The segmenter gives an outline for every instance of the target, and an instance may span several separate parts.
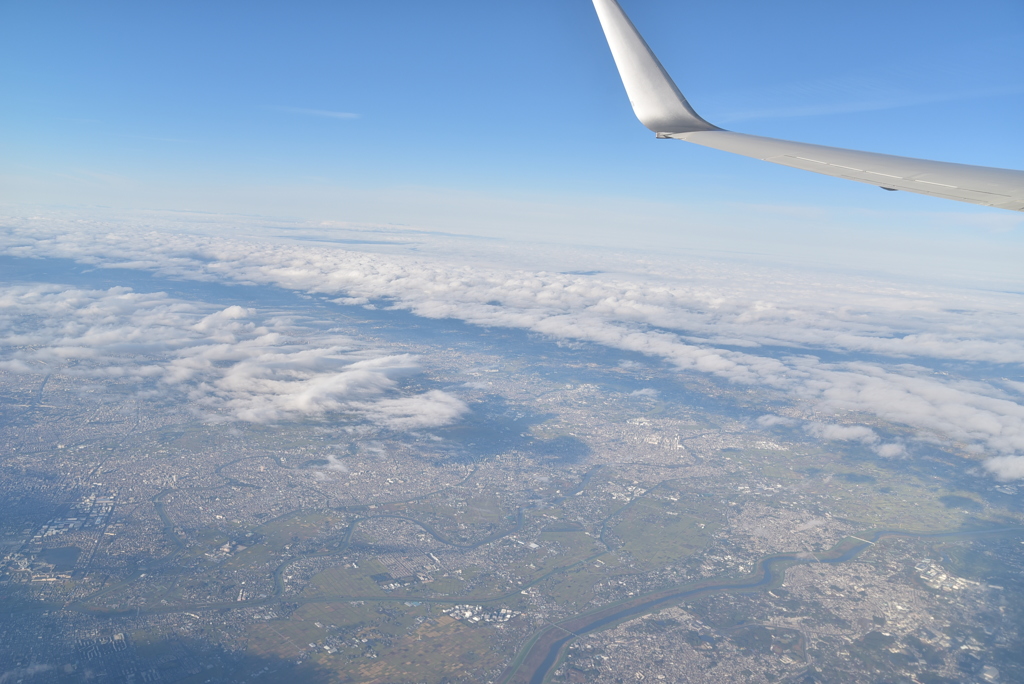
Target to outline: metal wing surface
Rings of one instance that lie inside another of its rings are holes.
[[[592,0],[635,114],[640,121],[660,138],[672,138],[796,168],[878,186],[888,190],[900,190],[1011,210],[1024,211],[1024,171],[926,160],[774,139],[723,130],[700,117],[686,100],[616,0]]]

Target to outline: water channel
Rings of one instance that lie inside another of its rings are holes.
[[[542,684],[559,661],[564,648],[574,639],[584,634],[593,632],[696,596],[720,593],[747,592],[780,584],[788,567],[808,563],[842,563],[850,561],[884,537],[906,537],[924,539],[949,540],[970,539],[984,536],[1017,534],[1024,535],[1024,528],[998,528],[994,529],[938,533],[918,533],[895,530],[873,531],[845,538],[830,550],[816,554],[794,553],[780,554],[761,559],[748,577],[706,582],[661,590],[652,594],[607,606],[551,625],[540,632],[530,641],[500,680],[502,684],[528,683]]]

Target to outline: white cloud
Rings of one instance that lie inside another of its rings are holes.
[[[758,417],[756,421],[757,424],[763,427],[770,427],[778,425],[787,426],[792,426],[798,423],[795,419],[789,418],[772,414],[768,414]]]
[[[367,404],[356,404],[357,408],[367,417],[373,421],[400,430],[411,430],[436,427],[450,424],[469,412],[469,407],[461,400],[440,390],[432,390],[424,394],[394,399],[386,399]]]
[[[286,241],[251,220],[244,228],[261,239],[229,239],[184,231],[163,216],[148,215],[145,220],[118,224],[50,218],[8,220],[0,247],[8,255],[69,258],[98,265],[137,268],[176,278],[271,285],[330,297],[343,306],[385,302],[428,318],[454,318],[476,325],[524,329],[566,342],[587,342],[639,354],[675,367],[774,392],[807,416],[847,414],[862,422],[871,418],[909,427],[920,437],[1007,457],[1024,450],[1024,413],[1017,380],[974,379],[928,368],[936,358],[954,369],[995,364],[1018,369],[1024,362],[1024,300],[1013,294],[810,272],[694,257],[589,254],[564,256],[591,261],[571,274],[542,268],[556,260],[539,248],[485,245],[417,233],[416,252],[395,248]],[[253,419],[337,411],[353,392],[387,392],[396,369],[327,380],[301,364],[350,353],[342,350],[300,356],[295,348],[280,369],[258,347],[275,348],[277,329],[256,332],[259,322],[223,312],[193,333],[206,336],[202,351],[180,352],[172,370],[188,383],[217,364],[216,334],[237,354],[251,346],[253,371],[242,359],[227,359],[239,368],[201,384],[200,399]],[[83,328],[33,354],[3,359],[12,369],[50,361],[89,367],[91,356],[113,348],[88,343],[105,332]],[[902,444],[885,444],[869,426],[822,426],[811,429],[819,438],[862,441],[888,457],[902,456]],[[357,410],[387,424],[418,424],[431,419],[367,409]],[[146,348],[160,328],[156,319],[143,336],[113,336],[121,346]],[[239,220],[213,217],[202,231],[238,234]],[[443,402],[419,401],[441,421]],[[167,368],[138,366],[130,372],[163,375]],[[121,367],[112,360],[102,371],[115,375]],[[636,362],[623,362],[619,367],[630,371]],[[344,230],[331,226],[331,240]]]
[[[873,447],[873,450],[880,456],[884,458],[898,458],[904,456],[906,453],[906,449],[905,445],[898,443],[885,443]]]
[[[1019,382],[1006,379],[1002,379],[1002,384],[1008,387],[1014,391],[1019,395],[1024,396],[1024,382]]]
[[[987,470],[997,476],[999,479],[1008,481],[1013,480],[1024,479],[1024,457],[1020,456],[1001,456],[987,459],[983,465]]]
[[[421,372],[418,359],[408,354],[387,354],[367,348],[354,339],[305,327],[291,320],[260,317],[257,311],[237,306],[218,309],[204,303],[171,299],[164,294],[138,294],[126,288],[85,290],[48,285],[0,287],[0,369],[21,373],[53,373],[134,383],[141,395],[172,394],[188,398],[210,420],[238,420],[261,423],[300,418],[320,417],[330,413],[353,413],[395,429],[444,425],[469,410],[459,399],[431,392],[419,397],[383,398],[399,390],[398,379]]]
[[[256,312],[237,305],[233,305],[222,310],[204,317],[201,321],[193,326],[193,329],[202,332],[213,330],[237,330],[237,327],[233,325],[233,322],[250,317]]]
[[[804,366],[811,379],[800,391],[827,410],[871,413],[887,421],[910,426],[922,432],[965,443],[979,444],[997,452],[1010,453],[1024,449],[1024,406],[1005,397],[993,387],[982,383],[957,381],[938,375],[925,375],[906,368],[885,369],[878,364],[855,363],[833,366],[817,363],[810,363]]]
[[[340,472],[341,473],[346,473],[350,472],[349,467],[335,455],[328,455],[327,457],[328,463],[325,470]]]
[[[879,440],[878,435],[869,427],[861,425],[845,425],[810,423],[804,427],[807,432],[815,436],[826,440],[847,441],[854,441],[866,444],[876,444]]]

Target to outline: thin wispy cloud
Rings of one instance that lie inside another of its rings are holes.
[[[796,85],[766,94],[762,101],[777,102],[781,99],[802,103],[728,112],[716,117],[722,124],[748,120],[794,118],[835,115],[888,110],[1016,94],[1024,91],[1020,85],[999,86],[950,92],[928,93],[914,93],[887,85],[867,83],[812,83]]]
[[[73,117],[59,116],[54,116],[53,119],[60,121],[64,121],[78,123],[100,123],[103,121],[100,119],[86,118]]]
[[[194,141],[187,139],[156,136],[130,134],[122,134],[121,137],[135,139],[174,143],[193,143]]]
[[[274,110],[295,114],[327,118],[342,119],[355,119],[359,118],[359,114],[350,112],[316,109],[288,107],[274,107]]]

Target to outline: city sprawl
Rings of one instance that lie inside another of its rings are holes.
[[[642,354],[502,327],[482,327],[365,304],[239,285],[202,301],[155,277],[111,296],[165,291],[181,331],[155,347],[105,347],[105,372],[85,357],[43,361],[29,323],[10,323],[0,378],[0,665],[1,682],[628,682],[1008,682],[1024,680],[1024,537],[1018,486],[985,473],[964,443],[918,440],[907,426],[849,409],[806,417],[772,389],[671,366]],[[49,293],[109,291],[82,269],[72,285],[47,285]],[[241,388],[241,365],[257,361],[273,371],[245,372],[276,392]],[[344,397],[324,382],[347,373],[345,384],[364,388]],[[32,282],[64,283],[61,271],[41,268]],[[260,347],[259,355],[233,352],[232,344]],[[8,301],[35,291],[14,283]]]

